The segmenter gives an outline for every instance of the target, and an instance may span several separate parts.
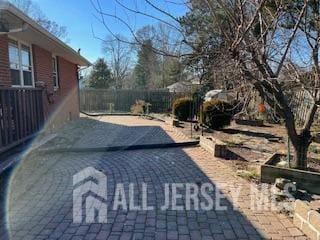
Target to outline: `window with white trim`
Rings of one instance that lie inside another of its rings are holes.
[[[17,41],[13,40],[10,39],[8,49],[9,47],[9,57],[11,76],[12,85],[15,86],[32,87],[33,85],[33,76],[32,57],[31,50],[30,46],[28,46],[24,44]]]
[[[59,88],[59,81],[58,77],[59,79],[58,73],[57,58],[58,57],[54,56],[52,58],[52,68],[53,84],[54,88],[57,89]]]

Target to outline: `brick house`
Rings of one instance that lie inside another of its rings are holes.
[[[79,114],[78,75],[78,68],[84,66],[89,66],[90,62],[70,47],[50,33],[14,6],[6,2],[0,4],[0,131],[1,135],[0,142],[0,149],[7,148],[23,140],[37,131],[45,124],[51,127],[57,127],[67,121],[77,118]]]

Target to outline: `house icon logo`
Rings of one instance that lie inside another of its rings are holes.
[[[103,172],[99,171],[92,167],[87,167],[73,176],[73,223],[82,223],[84,218],[83,213],[85,211],[85,223],[91,223],[95,222],[102,223],[107,223],[107,205],[106,201],[107,193],[107,177]]]

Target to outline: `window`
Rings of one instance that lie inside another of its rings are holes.
[[[20,63],[19,50],[18,43],[14,41],[10,41],[9,46],[9,55],[10,67],[12,84],[15,85],[21,85],[20,72]]]
[[[18,41],[10,40],[9,43],[9,58],[11,75],[12,85],[15,86],[19,86],[32,87],[33,85],[32,61],[31,56],[31,50],[29,46],[22,44]]]
[[[21,45],[21,62],[23,75],[24,85],[27,86],[31,86],[33,85],[32,78],[32,72],[31,55],[29,46]]]
[[[54,55],[52,58],[52,69],[53,83],[54,89],[58,89],[59,87],[58,71],[57,60],[57,59]]]

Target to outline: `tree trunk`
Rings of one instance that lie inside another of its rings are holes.
[[[307,132],[301,133],[298,137],[298,139],[297,144],[293,144],[294,150],[294,160],[292,166],[294,168],[302,170],[306,170],[307,168],[307,161],[308,163],[307,157],[308,149],[311,142],[311,135],[309,131]]]
[[[306,170],[307,166],[307,157],[308,147],[310,146],[300,145],[302,146],[294,147],[294,162],[292,166],[294,168],[302,170]]]

